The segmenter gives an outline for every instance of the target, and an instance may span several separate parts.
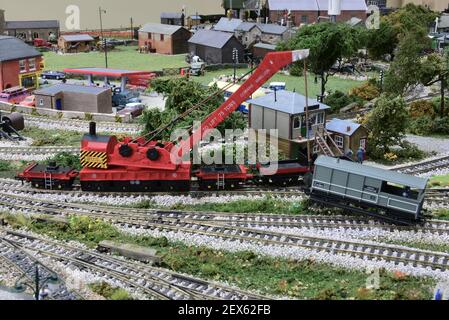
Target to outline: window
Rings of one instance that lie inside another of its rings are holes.
[[[162,34],[160,34],[160,41],[164,41],[164,35]]]
[[[365,151],[366,149],[366,138],[362,138],[361,140],[360,138],[360,147],[364,149]]]
[[[150,33],[148,33],[148,39],[152,39],[152,34]]]
[[[306,15],[302,15],[301,18],[301,23],[303,24],[307,24],[308,22],[308,16]]]
[[[36,69],[36,65],[34,57],[33,59],[30,59],[28,60],[29,68],[30,71],[35,71]]]
[[[324,122],[324,113],[321,113],[317,114],[317,122],[315,123],[319,124],[323,124]]]
[[[384,181],[382,183],[381,192],[406,198],[414,199],[417,200],[419,195],[419,191],[415,189],[411,189],[410,187],[403,185],[396,184]]]
[[[34,32],[33,35],[33,39],[39,38],[39,34],[36,32]]]
[[[336,135],[335,138],[336,145],[340,148],[343,148],[344,146],[344,138],[342,136],[338,135]]]
[[[26,60],[20,60],[19,63],[19,69],[21,73],[26,72]]]
[[[300,118],[299,116],[295,116],[293,120],[293,128],[296,129],[300,129],[301,127],[301,123]]]
[[[43,99],[39,99],[39,106],[43,106],[44,104],[44,100]]]

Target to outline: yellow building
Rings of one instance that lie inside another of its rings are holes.
[[[404,6],[410,3],[412,3],[416,5],[421,5],[425,7],[427,7],[434,11],[441,12],[449,8],[449,0],[387,0],[387,7],[392,8],[399,8]]]

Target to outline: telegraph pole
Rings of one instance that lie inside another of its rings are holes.
[[[307,154],[308,164],[310,167],[311,161],[310,138],[309,135],[310,135],[309,128],[309,115],[308,96],[308,92],[307,71],[307,66],[306,59],[304,59],[304,71],[305,91],[305,115],[306,129],[307,149]]]
[[[135,39],[134,38],[134,32],[133,23],[133,19],[131,16],[130,20],[131,28],[131,40]]]
[[[101,36],[103,44],[104,43],[105,61],[105,67],[108,68],[108,59],[107,44],[106,40],[104,37],[103,31],[102,16],[103,13],[106,14],[106,10],[103,10],[100,6],[99,9],[100,27]]]

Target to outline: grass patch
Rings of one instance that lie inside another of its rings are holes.
[[[432,216],[437,219],[445,220],[449,220],[449,208],[441,208],[432,212]]]
[[[303,77],[296,77],[279,73],[277,73],[265,84],[267,85],[272,82],[285,82],[288,90],[292,91],[295,90],[299,93],[305,94],[304,80]],[[328,91],[340,91],[347,93],[353,88],[359,86],[364,82],[354,80],[344,79],[333,76],[330,76],[326,87]],[[196,77],[192,77],[193,81],[197,81],[206,86],[216,78],[222,75],[233,75],[233,69],[221,69],[223,70],[210,71],[206,71],[205,76]],[[315,78],[313,74],[309,74],[308,79],[308,91],[310,97],[316,97],[321,91],[320,79],[316,84],[314,80]],[[237,70],[237,75],[238,77],[250,71],[250,69],[243,68]]]
[[[145,54],[141,54],[137,51],[137,46],[121,46],[112,51],[108,52],[108,60],[109,68],[131,70],[160,71],[165,68],[179,68],[189,66],[185,61],[185,55],[173,55]],[[99,67],[104,67],[104,53],[100,52],[83,53],[64,55],[60,55],[53,52],[44,52],[45,66],[45,70],[57,70],[61,71],[66,68]]]
[[[69,131],[50,129],[43,129],[35,127],[26,127],[22,132],[23,136],[33,139],[32,147],[33,146],[80,146],[83,135],[84,134],[73,131]]]
[[[243,213],[265,213],[288,214],[304,214],[307,207],[307,201],[299,202],[289,202],[267,196],[261,200],[241,200],[223,203],[208,203],[193,205],[179,203],[164,209],[173,210],[196,211],[222,212]],[[141,209],[160,209],[160,207],[150,200],[145,200],[133,207]]]
[[[24,161],[12,161],[0,160],[0,178],[14,178],[17,174],[19,172],[23,170],[28,164],[28,162]]]
[[[434,176],[430,178],[429,183],[430,186],[433,187],[449,187],[449,174],[445,175],[439,176]]]
[[[263,257],[247,251],[235,253],[194,246],[187,246],[180,243],[168,242],[166,238],[159,238],[131,236],[120,232],[114,227],[104,222],[84,217],[70,217],[68,225],[32,222],[19,216],[6,216],[5,220],[17,227],[25,224],[31,231],[51,236],[60,240],[75,240],[86,244],[92,247],[102,240],[113,240],[119,242],[126,242],[154,248],[162,258],[162,266],[175,271],[190,274],[212,280],[229,282],[243,289],[252,290],[258,290],[265,294],[287,296],[304,299],[430,299],[432,295],[432,289],[435,283],[430,279],[409,277],[398,273],[392,273],[380,270],[380,288],[376,290],[370,290],[365,288],[368,275],[359,271],[351,271],[312,261],[295,261],[278,258]],[[111,294],[111,289],[103,284],[95,284],[95,289],[107,298],[120,297],[124,293]]]
[[[109,300],[133,300],[133,299],[127,291],[121,288],[112,286],[106,282],[101,282],[97,283],[94,283],[89,285],[92,291],[100,295]]]

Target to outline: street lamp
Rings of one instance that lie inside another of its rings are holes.
[[[238,54],[238,49],[234,48],[233,49],[233,54],[234,70],[234,75],[233,80],[235,84],[236,80],[236,65],[238,61],[239,55],[238,57],[239,52]]]
[[[59,277],[54,273],[50,273],[46,278],[41,278],[39,272],[39,262],[34,262],[32,266],[27,270],[23,274],[15,283],[15,291],[20,292],[24,292],[26,289],[26,287],[30,288],[33,292],[35,300],[40,300],[41,293],[43,293],[43,289],[45,289],[48,284],[55,284],[59,282]],[[24,279],[34,267],[34,284],[29,283],[28,281]]]
[[[104,44],[105,60],[105,65],[107,69],[108,67],[108,60],[107,43],[105,37],[104,39],[103,29],[102,18],[102,14],[106,14],[106,10],[103,10],[100,6],[99,9],[100,27],[101,37]]]

